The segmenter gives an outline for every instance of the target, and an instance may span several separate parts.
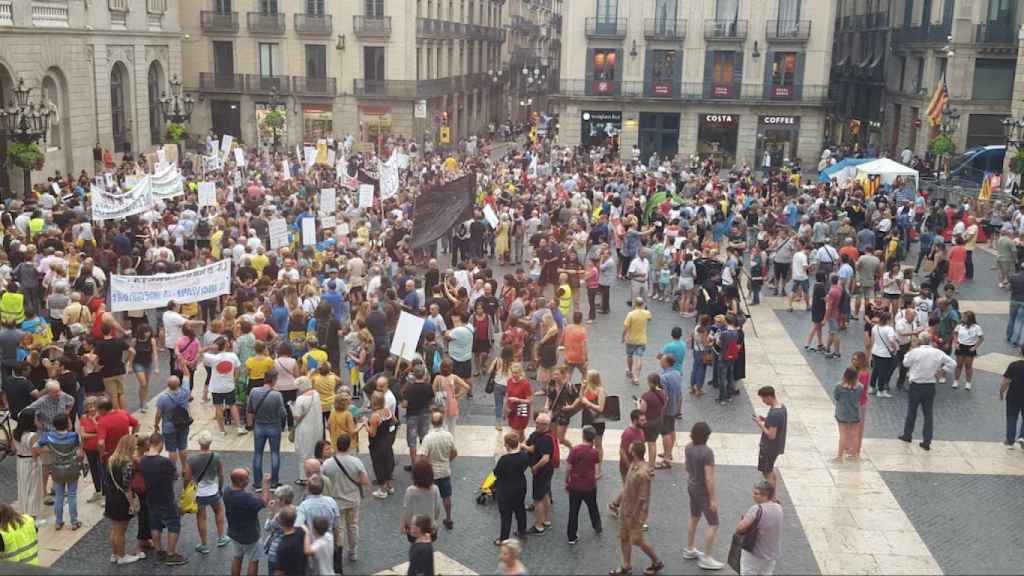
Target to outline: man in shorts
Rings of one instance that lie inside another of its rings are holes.
[[[554,469],[554,453],[557,448],[550,432],[551,418],[549,412],[541,411],[535,417],[535,431],[527,438],[526,449],[531,456],[532,488],[532,497],[534,504],[534,524],[526,533],[538,535],[544,533],[546,524],[550,523],[551,511],[551,485]]]
[[[725,565],[711,556],[719,523],[718,506],[715,489],[715,468],[714,453],[706,444],[712,430],[706,422],[701,421],[694,424],[691,430],[691,443],[686,446],[684,451],[688,478],[688,490],[690,513],[686,549],[682,552],[685,559],[696,559],[700,568],[708,570],[719,570]],[[707,523],[704,541],[704,553],[695,548],[696,533],[702,515]]]
[[[103,338],[95,343],[95,352],[101,366],[100,374],[107,395],[111,400],[115,409],[124,409],[124,387],[123,380],[126,370],[126,365],[130,365],[134,357],[135,352],[125,339],[114,336],[112,326],[103,323],[101,330]],[[143,404],[140,411],[145,412],[147,407]]]
[[[825,318],[827,323],[828,337],[828,343],[825,355],[828,358],[837,359],[841,357],[840,350],[840,343],[839,324],[843,294],[843,290],[839,283],[839,276],[833,273],[830,277],[831,284],[826,296],[826,305]]]
[[[651,565],[645,570],[644,574],[655,574],[665,567],[645,538],[645,527],[650,505],[651,484],[653,472],[645,461],[646,447],[644,443],[636,442],[630,448],[630,466],[623,487],[621,508],[619,514],[619,537],[622,560],[621,568],[608,574],[625,576],[632,573],[632,546],[638,546],[651,559]]]
[[[190,391],[187,386],[182,386],[178,376],[170,376],[167,380],[167,389],[157,396],[155,404],[157,409],[154,421],[154,429],[158,432],[162,432],[163,442],[166,446],[167,452],[173,457],[176,453],[183,470],[187,463],[186,453],[189,427],[174,422],[174,413],[181,408],[188,410]]]
[[[443,412],[433,410],[430,414],[431,422],[431,430],[424,438],[419,446],[418,452],[420,456],[428,458],[433,468],[434,474],[434,484],[438,487],[446,517],[443,522],[445,527],[449,530],[453,529],[453,522],[451,512],[452,483],[451,478],[451,463],[458,455],[453,435],[444,428],[445,421]]]
[[[856,261],[855,265],[857,288],[855,292],[855,296],[853,310],[853,316],[856,320],[859,316],[862,302],[869,303],[874,300],[875,292],[875,285],[881,269],[881,261],[879,257],[868,250],[860,257]],[[864,304],[866,310],[868,304]]]
[[[246,490],[249,483],[249,473],[247,469],[237,468],[230,473],[231,487],[224,492],[223,498],[228,528],[228,536],[233,542],[233,557],[231,567],[231,576],[239,576],[244,562],[248,576],[256,576],[259,563],[263,558],[263,547],[260,541],[260,522],[257,514],[270,502],[270,473],[264,474],[260,498]]]
[[[178,566],[186,564],[188,560],[176,551],[181,527],[181,520],[174,490],[174,485],[177,474],[173,461],[161,454],[164,447],[164,440],[161,434],[154,433],[148,437],[148,452],[139,460],[138,469],[146,483],[146,502],[148,506],[150,528],[153,541],[156,547],[158,560],[169,566]],[[166,548],[162,548],[162,534],[166,529],[167,535]]]
[[[776,397],[775,391],[772,386],[765,386],[758,389],[758,394],[764,404],[769,407],[767,415],[762,417],[758,415],[752,417],[762,432],[760,442],[757,469],[772,486],[777,488],[777,480],[774,471],[775,462],[778,456],[784,453],[786,439],[788,416],[786,408]]]
[[[204,364],[210,373],[209,389],[215,410],[215,419],[222,434],[226,434],[224,419],[224,410],[229,409],[234,422],[238,423],[237,432],[239,436],[247,433],[240,415],[239,408],[236,402],[236,394],[235,383],[239,376],[241,363],[237,355],[228,348],[228,342],[226,338],[220,336],[207,350],[203,355]]]
[[[633,385],[638,385],[640,375],[642,371],[642,359],[646,351],[647,337],[647,326],[652,316],[651,312],[646,309],[643,298],[635,298],[633,302],[633,309],[627,315],[624,321],[622,340],[625,344],[626,350],[626,377],[630,379]]]

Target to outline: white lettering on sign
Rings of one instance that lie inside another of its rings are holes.
[[[705,116],[705,121],[712,123],[733,123],[734,119],[732,115],[723,115],[709,114]]]
[[[780,125],[778,124],[792,125],[796,124],[796,118],[791,116],[766,116],[762,117],[763,124],[767,124]]]

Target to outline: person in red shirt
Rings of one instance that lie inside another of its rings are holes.
[[[103,468],[100,462],[100,452],[98,442],[98,424],[97,397],[87,397],[85,401],[85,412],[80,419],[81,436],[83,441],[82,446],[87,458],[89,466],[89,471],[93,481],[95,492],[86,502],[94,502],[103,498],[102,485],[102,472]]]
[[[97,449],[102,456],[102,462],[105,464],[116,448],[121,438],[129,433],[137,434],[140,428],[139,422],[123,409],[114,410],[110,398],[105,398],[98,403],[97,434]]]
[[[569,467],[566,479],[566,487],[569,494],[570,509],[567,534],[569,543],[574,545],[578,540],[578,518],[581,504],[586,503],[592,527],[598,535],[603,531],[599,508],[597,502],[597,489],[596,472],[600,458],[597,450],[594,445],[598,433],[592,425],[585,425],[582,430],[583,442],[574,446],[568,455],[567,462]]]
[[[831,284],[826,297],[826,305],[825,318],[827,323],[828,333],[828,342],[826,353],[826,358],[838,358],[841,356],[840,351],[840,327],[839,323],[841,312],[841,306],[843,295],[843,290],[839,283],[839,276],[833,273],[830,277]]]
[[[524,432],[530,421],[533,391],[529,382],[524,376],[522,364],[516,361],[511,367],[511,377],[507,380],[506,400],[509,425],[519,437],[521,442],[525,439]]]

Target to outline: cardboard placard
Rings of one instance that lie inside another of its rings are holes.
[[[216,191],[216,186],[214,182],[210,181],[199,182],[198,189],[198,206],[201,208],[207,206],[217,206]]]
[[[368,209],[373,207],[374,195],[374,186],[367,184],[363,184],[359,186],[359,202],[358,207],[361,209]]]
[[[268,231],[271,250],[276,250],[289,244],[289,234],[286,220],[283,218],[273,218],[268,223]]]
[[[400,357],[404,360],[411,362],[415,357],[420,336],[425,322],[424,318],[402,311],[399,318],[391,344],[390,353]]]
[[[316,223],[315,218],[307,217],[302,219],[301,225],[302,237],[302,242],[303,246],[310,246],[316,244]]]

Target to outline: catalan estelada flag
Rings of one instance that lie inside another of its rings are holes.
[[[943,75],[934,93],[926,113],[928,117],[931,126],[938,126],[941,121],[942,113],[949,101],[949,93],[945,75]]]

